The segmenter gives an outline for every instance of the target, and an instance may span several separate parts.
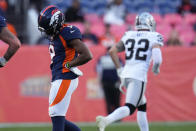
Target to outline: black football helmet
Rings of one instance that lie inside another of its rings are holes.
[[[38,20],[38,28],[41,32],[45,32],[46,34],[50,36],[54,36],[58,34],[60,30],[60,29],[64,23],[65,18],[63,13],[55,6],[53,5],[51,5],[47,7],[42,10],[39,15]]]

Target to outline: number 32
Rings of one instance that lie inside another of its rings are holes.
[[[126,59],[132,59],[134,54],[134,50],[135,44],[142,45],[143,45],[144,42],[144,47],[137,48],[135,58],[136,60],[140,60],[145,61],[147,58],[147,54],[140,55],[140,53],[144,52],[142,53],[144,53],[148,50],[149,46],[149,41],[146,39],[142,39],[137,42],[139,43],[136,43],[134,39],[128,39],[125,44],[126,50]]]

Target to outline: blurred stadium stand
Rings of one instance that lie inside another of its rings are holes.
[[[182,0],[127,0],[123,0],[123,4],[126,6],[128,13],[125,18],[126,24],[121,27],[113,25],[111,30],[114,35],[115,36],[121,36],[126,29],[131,26],[131,29],[133,29],[134,22],[136,14],[140,12],[147,11],[152,13],[157,23],[157,31],[163,34],[165,38],[165,42],[168,38],[168,35],[172,28],[176,28],[179,33],[182,40],[188,43],[194,38],[195,32],[193,26],[196,25],[196,14],[185,14],[184,16],[177,14],[177,10],[180,5]],[[27,13],[33,2],[37,7],[38,12],[45,6],[51,4],[58,6],[64,13],[71,4],[73,0],[7,0],[8,8],[5,14],[9,23],[15,25],[16,30],[19,37],[23,43],[29,43],[28,32],[26,31],[27,19]],[[104,34],[105,28],[103,20],[103,16],[106,10],[108,5],[111,0],[79,0],[83,11],[85,15],[84,16],[85,20],[91,23],[92,27],[92,32],[96,34],[99,37]],[[73,25],[78,26],[83,33],[83,23],[77,22]],[[192,5],[196,5],[196,0],[190,0]],[[118,30],[119,28],[121,33],[118,35],[116,30]],[[191,34],[187,36],[187,30]]]

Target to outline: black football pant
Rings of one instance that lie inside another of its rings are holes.
[[[115,82],[110,82],[106,81],[108,82],[102,82],[103,89],[105,97],[106,105],[107,113],[109,114],[113,112],[114,110],[120,106],[120,92],[118,88],[116,87],[115,86]]]

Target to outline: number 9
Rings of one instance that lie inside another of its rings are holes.
[[[51,58],[51,65],[53,62],[53,58],[55,55],[54,47],[51,43],[49,47],[49,51]]]

